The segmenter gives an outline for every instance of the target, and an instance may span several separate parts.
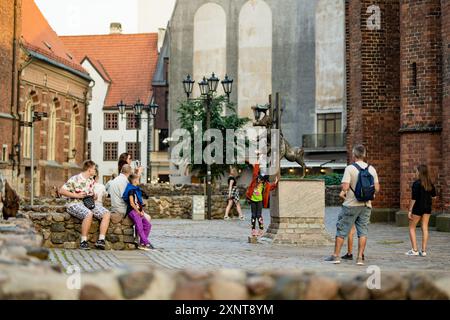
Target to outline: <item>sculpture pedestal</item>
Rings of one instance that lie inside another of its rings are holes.
[[[276,191],[272,192],[271,201],[271,222],[265,235],[262,240],[285,244],[295,244],[307,246],[329,245],[333,243],[332,239],[325,229],[324,223],[325,205],[325,183],[321,180],[312,180],[299,179],[295,180],[280,180]]]

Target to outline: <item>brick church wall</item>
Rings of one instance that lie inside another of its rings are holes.
[[[377,169],[382,186],[382,191],[374,202],[374,207],[385,208],[399,208],[398,194],[400,175],[399,164],[400,160],[399,123],[400,100],[399,95],[400,86],[399,81],[399,47],[400,41],[399,18],[399,3],[394,1],[377,1],[381,14],[381,29],[369,30],[366,21],[373,13],[366,10],[374,3],[366,0],[360,1],[349,0],[346,5],[347,58],[347,104],[348,124],[347,128],[349,163],[353,144],[362,143],[368,147],[368,161]]]
[[[433,179],[437,182],[438,192],[440,191],[439,174],[441,166],[441,148],[442,106],[441,102],[442,96],[441,21],[440,0],[427,0],[425,1],[401,1],[401,55],[400,59],[401,71],[401,145],[400,160],[401,186],[400,190],[401,196],[401,209],[407,209],[411,196],[411,185],[415,178],[414,173],[416,166],[423,163],[428,165]],[[435,208],[439,210],[439,202]]]

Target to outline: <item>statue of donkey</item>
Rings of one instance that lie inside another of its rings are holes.
[[[306,174],[306,165],[304,161],[304,149],[299,147],[292,147],[284,137],[282,132],[280,129],[280,160],[284,158],[291,162],[295,162],[299,164],[302,168],[302,179]],[[254,121],[253,125],[256,126],[265,127],[268,129],[272,128],[273,123],[273,119],[271,113],[268,109],[264,114],[263,118]],[[257,107],[252,107],[253,109]],[[270,140],[270,134],[269,137]]]

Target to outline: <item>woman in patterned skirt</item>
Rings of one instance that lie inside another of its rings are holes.
[[[230,175],[228,179],[228,187],[229,185],[227,199],[228,203],[226,209],[224,220],[230,220],[229,213],[234,203],[236,206],[236,208],[239,214],[239,218],[240,220],[244,220],[244,218],[240,204],[240,199],[239,190],[237,186],[237,183],[236,178],[234,175]]]

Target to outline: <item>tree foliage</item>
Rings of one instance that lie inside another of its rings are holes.
[[[210,108],[210,125],[211,129],[217,129],[221,131],[223,139],[223,164],[211,164],[211,172],[213,180],[222,176],[228,172],[231,165],[238,169],[243,169],[247,165],[233,163],[235,164],[225,163],[226,155],[226,148],[227,144],[236,142],[234,141],[227,141],[226,132],[227,129],[237,130],[243,128],[246,123],[251,120],[248,118],[239,117],[236,112],[236,108],[235,104],[228,102],[225,96],[216,96],[212,98]],[[181,127],[189,132],[193,142],[194,137],[195,123],[202,122],[202,138],[206,130],[206,102],[201,99],[193,99],[181,103],[177,109],[179,122]],[[194,143],[191,143],[191,161],[189,168],[191,172],[201,178],[206,177],[206,164],[203,158],[203,164],[194,164]],[[202,151],[210,143],[202,141]]]

